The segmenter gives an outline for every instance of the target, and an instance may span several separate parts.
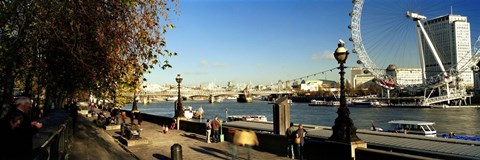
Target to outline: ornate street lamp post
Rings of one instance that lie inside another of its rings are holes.
[[[175,104],[175,117],[183,117],[183,111],[182,113],[183,107],[182,98],[180,92],[181,83],[183,79],[180,75],[181,74],[177,74],[176,78],[175,79],[178,84],[178,96],[177,100]]]
[[[133,114],[134,111],[138,111],[138,109],[137,102],[138,104],[137,99],[137,95],[138,89],[136,89],[135,88],[133,97],[132,110],[131,110]]]
[[[340,65],[339,70],[340,68],[340,106],[337,111],[338,116],[335,120],[335,124],[332,128],[333,132],[329,140],[340,142],[344,142],[348,143],[357,141],[361,141],[361,139],[357,137],[356,132],[356,128],[353,123],[352,119],[349,116],[350,112],[346,104],[345,89],[344,69],[345,69],[344,63],[346,62],[349,52],[344,46],[346,44],[340,40],[337,48],[334,53],[334,56]]]

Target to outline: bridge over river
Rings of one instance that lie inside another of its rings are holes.
[[[185,99],[194,100],[201,99],[205,99],[211,96],[215,97],[216,98],[225,98],[229,97],[236,98],[238,97],[238,95],[243,93],[244,92],[240,91],[218,90],[181,90],[181,96]],[[137,95],[141,99],[148,98],[146,99],[153,100],[166,100],[169,98],[176,98],[178,95],[178,90],[164,90],[166,91],[154,92],[150,92],[137,94]],[[277,91],[267,90],[263,91],[257,90],[252,90],[254,91],[249,91],[249,93],[252,97],[256,97],[267,96],[273,94],[291,94],[294,92],[286,90],[282,91]]]

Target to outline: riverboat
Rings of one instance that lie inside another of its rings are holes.
[[[329,101],[315,100],[311,100],[311,102],[307,105],[312,106],[331,106],[336,107],[340,106],[340,102],[338,101]]]
[[[393,120],[388,122],[389,125],[390,123],[390,127],[386,132],[402,133],[406,134],[410,134],[421,135],[429,137],[435,137],[437,136],[437,132],[435,128],[432,126],[436,123],[432,122],[424,121],[403,120]]]
[[[307,105],[312,106],[325,106],[326,105],[326,101],[318,100],[312,99],[314,100],[310,100],[312,101]]]
[[[246,94],[239,94],[237,100],[237,102],[242,103],[251,103],[253,102],[253,98],[250,96]]]
[[[349,107],[367,107],[365,108],[374,107],[381,107],[381,106],[380,102],[376,101],[363,101],[361,102],[351,102],[349,105]]]
[[[170,97],[165,100],[167,101],[174,101],[178,100],[178,97]]]
[[[204,116],[204,111],[201,105],[196,111],[193,111],[193,118],[198,119],[202,119]]]
[[[186,119],[190,119],[193,118],[194,113],[192,112],[194,112],[192,107],[190,106],[186,106],[188,107],[184,108],[184,115]]]
[[[277,100],[278,99],[276,99],[272,101],[268,101],[268,104],[276,104]],[[291,99],[287,99],[287,101],[289,104],[293,104],[293,101]]]
[[[232,116],[228,116],[227,120],[230,121],[258,121],[267,122],[267,117],[264,115],[230,115]]]
[[[431,108],[450,108],[450,106],[446,104],[433,104],[429,106],[431,106]]]

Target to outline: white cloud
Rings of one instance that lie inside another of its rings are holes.
[[[200,62],[200,66],[208,66],[209,65],[208,61],[204,60],[203,60],[201,61]]]
[[[265,65],[263,64],[256,64],[256,68],[260,69],[265,67]]]
[[[334,55],[333,57],[333,52],[331,51],[326,50],[320,53],[316,53],[312,54],[311,58],[313,61],[326,60],[330,61],[331,60],[335,60]]]

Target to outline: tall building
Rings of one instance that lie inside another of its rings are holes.
[[[353,88],[357,88],[357,86],[361,86],[364,88],[368,88],[372,79],[374,79],[374,76],[371,74],[366,74],[364,73],[362,68],[356,67],[352,67],[351,70],[351,74],[352,78],[351,83],[352,81],[352,86]]]
[[[469,61],[472,56],[471,51],[470,24],[467,20],[467,17],[459,15],[450,14],[429,20],[424,23],[425,29],[433,43],[442,62],[446,70],[453,68],[457,70],[463,67],[463,65]],[[442,72],[424,38],[422,35],[423,49],[425,56],[425,62],[426,76],[429,77],[437,75]],[[460,75],[461,83],[467,87],[473,87],[474,83],[473,72],[469,69]]]

